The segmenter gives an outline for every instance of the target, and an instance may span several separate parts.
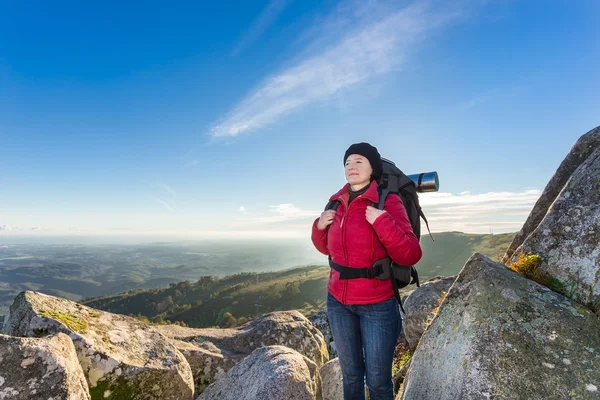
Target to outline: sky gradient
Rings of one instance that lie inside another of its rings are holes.
[[[331,194],[344,185],[342,157],[349,144],[368,141],[407,173],[438,171],[441,192],[420,197],[433,232],[451,230],[478,233],[518,231],[549,179],[578,137],[600,124],[600,2],[595,0],[563,1],[554,0],[364,1],[271,0],[236,2],[101,2],[18,2],[4,5],[0,20],[0,236],[31,235],[161,235],[177,237],[308,237],[311,221],[319,215]]]

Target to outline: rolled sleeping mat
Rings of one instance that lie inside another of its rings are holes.
[[[433,172],[428,172],[416,174],[406,175],[415,183],[417,192],[423,193],[424,192],[437,192],[439,188],[439,179],[438,175],[436,171],[431,171]]]

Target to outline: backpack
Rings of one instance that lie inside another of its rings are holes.
[[[430,237],[434,240],[429,229],[428,222],[419,203],[418,191],[438,191],[438,178],[436,172],[428,173],[428,177],[432,179],[434,186],[423,190],[421,186],[425,173],[408,176],[401,171],[392,161],[382,158],[383,171],[381,177],[377,180],[379,199],[379,203],[372,206],[383,210],[386,198],[390,194],[399,196],[406,210],[413,231],[419,241],[421,237],[421,218],[425,221]],[[403,312],[402,303],[399,290],[411,284],[415,284],[420,287],[418,272],[414,266],[404,266],[396,263],[389,259],[378,260],[372,268],[357,269],[341,266],[335,263],[329,258],[330,266],[345,275],[345,279],[364,277],[392,280],[395,296]],[[340,205],[338,200],[328,202],[324,210],[335,209]]]

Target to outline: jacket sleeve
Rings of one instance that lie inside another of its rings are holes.
[[[403,204],[399,197],[391,195],[387,197],[384,208],[386,212],[377,218],[373,224],[373,227],[380,240],[386,249],[390,258],[398,264],[410,266],[415,264],[422,258],[422,250],[419,241],[413,231],[407,213]]]
[[[319,220],[319,217],[313,222],[312,229],[311,239],[316,249],[320,252],[325,255],[330,255],[327,247],[327,239],[328,229],[320,230],[316,227]]]

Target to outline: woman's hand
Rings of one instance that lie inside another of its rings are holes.
[[[371,206],[367,206],[365,214],[367,221],[372,225],[378,217],[385,213],[387,211],[381,210],[380,210]]]
[[[332,223],[335,216],[336,212],[335,210],[328,210],[323,212],[322,212],[319,220],[317,224],[317,228],[320,230],[323,230]]]

